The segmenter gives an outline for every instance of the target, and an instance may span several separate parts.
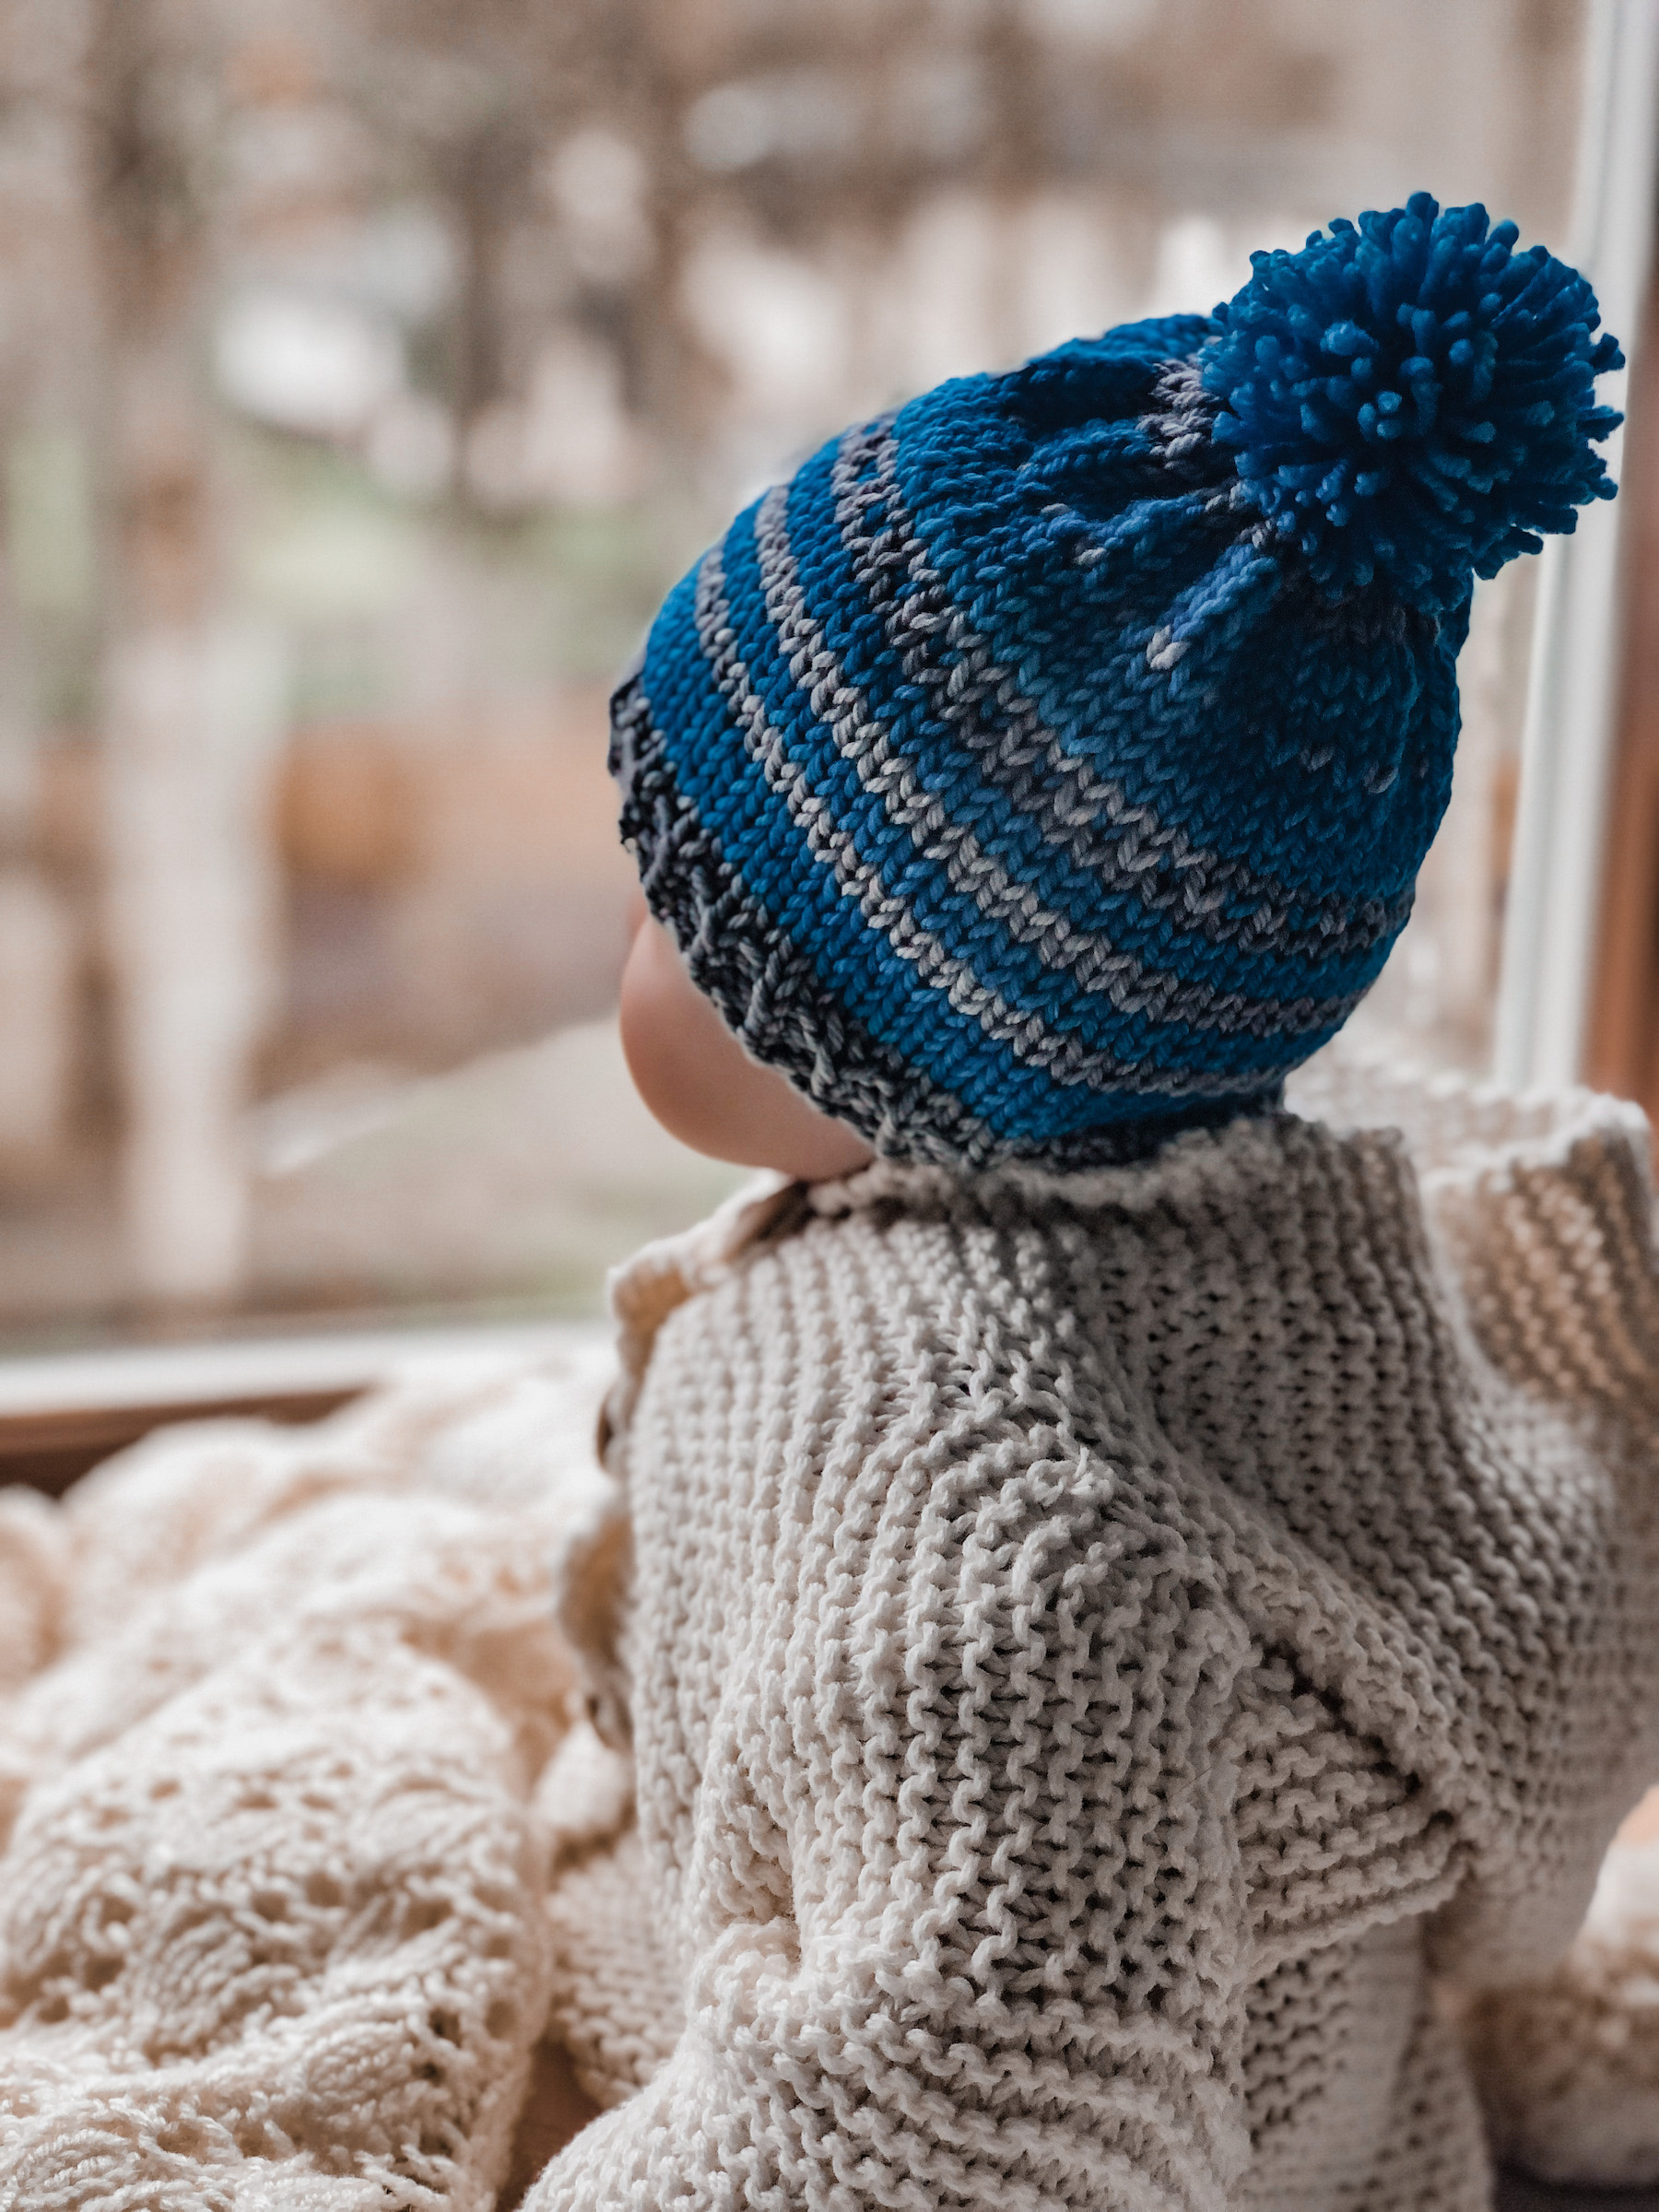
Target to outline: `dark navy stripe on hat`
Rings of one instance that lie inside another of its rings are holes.
[[[624,792],[621,824],[624,841],[643,861],[642,882],[653,911],[675,934],[691,975],[755,1057],[784,1070],[806,1096],[865,1131],[883,1155],[954,1166],[982,1166],[1002,1159],[1030,1157],[1080,1170],[1144,1157],[1182,1127],[1218,1124],[1243,1111],[1270,1112],[1277,1094],[1244,1103],[1226,1099],[1029,1141],[981,1122],[867,1031],[830,996],[816,969],[734,871],[678,784],[640,674],[620,685],[614,700],[611,766]]]

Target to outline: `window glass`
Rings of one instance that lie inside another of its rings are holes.
[[[1573,0],[97,0],[6,9],[0,37],[0,1328],[10,1340],[444,1310],[594,1312],[608,1263],[706,1208],[735,1179],[672,1145],[631,1098],[610,1019],[630,886],[605,766],[606,687],[664,591],[735,507],[832,430],[926,385],[1137,314],[1211,305],[1243,281],[1252,247],[1298,243],[1312,225],[1427,187],[1561,242],[1583,24]],[[1481,594],[1465,665],[1466,724],[1453,812],[1411,924],[1361,1024],[1389,1044],[1473,1065],[1486,1053],[1524,662],[1528,586],[1522,563]]]

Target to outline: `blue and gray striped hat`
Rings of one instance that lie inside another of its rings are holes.
[[[1130,1156],[1175,1128],[1273,1104],[1287,1073],[1336,1031],[1384,964],[1449,794],[1471,584],[1614,488],[1594,447],[1619,418],[1594,400],[1594,375],[1621,363],[1584,279],[1476,207],[1442,210],[1422,194],[1404,208],[1335,223],[1296,253],[1256,254],[1251,281],[1214,314],[1145,321],[1065,346],[1010,373],[957,380],[838,438],[740,516],[669,596],[613,707],[612,765],[648,902],[743,1045],[888,1156],[972,1166],[1014,1157],[1079,1165]]]

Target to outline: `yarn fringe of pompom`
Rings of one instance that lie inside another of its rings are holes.
[[[1594,377],[1624,365],[1615,338],[1595,335],[1600,313],[1589,282],[1540,246],[1518,253],[1513,223],[1491,224],[1480,205],[1441,210],[1430,194],[1416,194],[1404,208],[1338,220],[1298,252],[1257,253],[1247,286],[1215,312],[1218,331],[1199,359],[1204,387],[1221,403],[1212,435],[1231,455],[1243,495],[1303,551],[1314,580],[1338,596],[1383,576],[1399,595],[1429,612],[1445,612],[1467,594],[1470,571],[1488,577],[1517,553],[1539,550],[1542,533],[1571,532],[1579,506],[1616,491],[1594,447],[1622,418],[1594,400]]]

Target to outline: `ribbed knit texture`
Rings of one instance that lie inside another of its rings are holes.
[[[1443,210],[1421,194],[1406,208],[1335,225],[1296,254],[1257,255],[1251,283],[1212,316],[1163,317],[1064,347],[1009,374],[957,380],[835,440],[746,512],[670,595],[613,708],[612,762],[649,902],[744,1045],[891,1158],[976,1166],[1015,1157],[1077,1166],[1145,1154],[1173,1128],[1272,1104],[1287,1073],[1335,1032],[1376,977],[1409,912],[1417,873],[1447,801],[1457,726],[1456,667],[1473,582],[1613,489],[1594,447],[1618,418],[1594,403],[1594,377],[1620,360],[1583,278],[1477,208]]]
[[[634,1723],[641,1861],[630,1921],[678,1984],[685,2026],[649,2085],[579,2136],[530,2193],[530,2212],[764,2206],[779,2211],[1485,2212],[1490,2191],[1473,2087],[1430,1982],[1475,1989],[1542,1973],[1573,1936],[1615,1823],[1654,1773],[1659,1602],[1651,1459],[1659,1323],[1644,1124],[1633,1111],[1578,1098],[1558,1114],[1441,1093],[1382,1100],[1410,1129],[1422,1182],[1398,1134],[1273,1116],[1182,1135],[1152,1161],[1075,1177],[1010,1168],[976,1177],[882,1164],[849,1183],[783,1194],[638,1264],[618,1288],[629,1374],[612,1405],[636,1556],[621,1666]],[[610,1706],[619,1655],[596,1633],[597,1687]]]

